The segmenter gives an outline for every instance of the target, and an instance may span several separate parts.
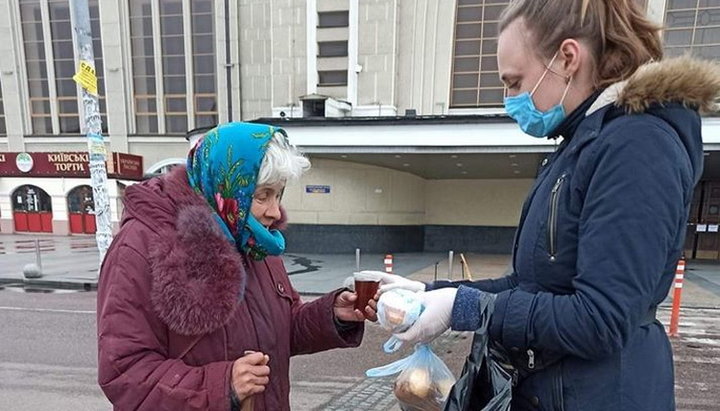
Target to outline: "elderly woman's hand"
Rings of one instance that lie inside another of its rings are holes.
[[[361,322],[365,320],[377,321],[377,317],[375,314],[374,310],[367,306],[365,308],[364,313],[359,310],[354,308],[354,305],[358,295],[349,291],[344,291],[335,297],[334,310],[335,317],[339,320],[349,322]]]
[[[257,352],[249,352],[244,356],[239,358],[233,363],[232,370],[232,382],[231,387],[239,401],[243,401],[247,398],[263,392],[266,386],[269,382],[270,369],[268,365],[269,361],[269,357],[263,353]]]

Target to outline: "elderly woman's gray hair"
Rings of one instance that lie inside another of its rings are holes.
[[[309,169],[311,165],[309,160],[294,146],[290,144],[285,134],[281,132],[276,132],[270,141],[262,163],[260,168],[257,185],[272,184],[298,179],[303,173]]]

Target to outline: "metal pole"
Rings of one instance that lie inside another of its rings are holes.
[[[41,249],[40,251],[40,240],[35,238],[36,263],[39,272],[42,272]]]
[[[453,263],[454,253],[453,251],[449,251],[448,264],[448,276],[451,281],[453,277]]]
[[[94,55],[90,22],[88,0],[70,0],[73,28],[76,34],[76,48],[80,60],[78,64],[78,73],[72,78],[82,87],[82,99],[84,111],[82,126],[86,133],[88,146],[91,183],[93,190],[96,224],[96,238],[101,263],[112,240],[112,236],[109,201],[107,189],[107,180],[106,161],[107,153],[102,135],[102,128],[97,91],[97,78],[95,72]]]
[[[358,248],[356,248],[356,271],[359,272],[360,270],[360,249]]]

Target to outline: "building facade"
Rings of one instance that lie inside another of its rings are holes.
[[[507,253],[523,200],[541,160],[556,148],[554,142],[524,137],[502,111],[503,90],[496,66],[497,21],[508,0],[89,0],[103,124],[109,151],[142,156],[146,173],[155,173],[182,162],[188,148],[186,132],[221,122],[259,120],[286,127],[292,141],[310,155],[314,168],[300,181],[289,186],[284,201],[291,217],[289,245],[298,252],[351,252],[357,247],[377,252],[458,250]],[[0,0],[0,75],[0,153],[85,151],[79,90],[71,78],[78,64],[68,0]],[[662,26],[668,56],[689,52],[708,59],[720,59],[720,0],[639,0],[650,18]],[[710,116],[704,120],[707,172],[699,189],[687,251],[699,257],[720,258],[720,234],[697,229],[720,222],[720,197],[713,194],[720,175],[720,121]],[[12,197],[0,176],[0,230],[14,231]],[[68,192],[57,188],[58,181],[34,181],[59,206],[69,209]]]

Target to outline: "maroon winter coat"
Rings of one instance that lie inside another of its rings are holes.
[[[265,392],[254,399],[255,410],[289,410],[289,356],[359,345],[363,332],[362,323],[340,336],[334,324],[333,302],[338,292],[332,293],[310,303],[302,303],[290,282],[280,257],[269,257],[262,261],[246,261],[223,236],[204,199],[193,192],[188,184],[184,168],[179,167],[169,174],[128,188],[125,194],[125,210],[120,229],[109,250],[102,266],[98,290],[98,377],[100,386],[117,410],[229,410],[232,363],[247,350],[260,351],[270,356],[270,381]]]

